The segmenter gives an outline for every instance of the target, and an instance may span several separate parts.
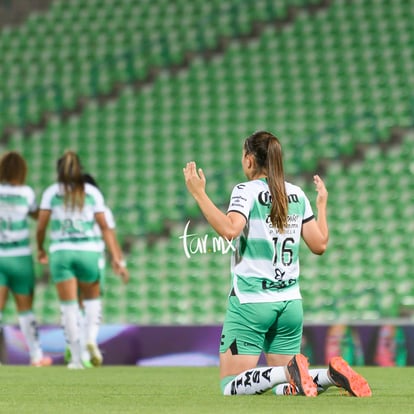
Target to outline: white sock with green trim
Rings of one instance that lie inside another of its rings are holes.
[[[223,395],[245,395],[260,394],[275,386],[276,384],[289,382],[288,381],[284,367],[262,367],[248,370],[238,375],[225,386],[223,391]]]
[[[86,343],[89,344],[97,344],[97,340],[102,317],[102,305],[101,298],[92,299],[84,300],[83,303],[85,311],[85,321]]]
[[[81,362],[80,330],[79,327],[79,307],[77,302],[72,302],[68,303],[60,303],[61,313],[61,319],[65,337],[66,342],[70,349],[71,353],[71,361],[76,364],[80,364]]]
[[[40,344],[39,338],[38,325],[35,317],[33,311],[27,311],[25,312],[19,313],[18,317],[19,325],[24,337],[29,350],[31,362],[39,361],[43,357],[43,353]]]

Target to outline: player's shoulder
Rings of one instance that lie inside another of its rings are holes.
[[[86,183],[84,184],[85,192],[90,193],[100,193],[100,190],[95,186],[89,183]]]
[[[258,179],[256,180],[252,180],[241,182],[237,184],[234,186],[234,190],[235,190],[244,191],[242,190],[250,191],[258,189],[266,188],[267,187],[267,183],[263,180]]]
[[[287,193],[290,194],[294,194],[303,195],[304,193],[304,192],[300,186],[287,181],[285,183]]]
[[[20,194],[21,194],[29,198],[35,198],[35,192],[33,188],[29,185],[22,185],[20,189]]]
[[[96,201],[94,202],[104,203],[104,198],[102,193],[100,190],[100,189],[93,185],[88,183],[85,183],[85,188],[84,186],[86,196],[89,198],[90,197]]]
[[[0,184],[0,191],[3,192],[10,193],[8,194],[21,195],[34,194],[34,191],[32,187],[26,184],[20,185]]]
[[[60,189],[60,187],[58,183],[53,183],[48,186],[47,186],[43,192],[43,194],[47,194],[58,193]]]

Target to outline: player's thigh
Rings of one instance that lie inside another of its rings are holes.
[[[59,250],[51,253],[49,258],[49,262],[50,270],[53,282],[55,283],[59,291],[63,292],[65,289],[61,287],[60,288],[57,286],[66,286],[63,282],[67,281],[76,277],[75,271],[73,267],[73,262],[75,258],[76,253],[72,251],[68,250]]]
[[[78,283],[81,294],[82,300],[86,300],[95,299],[99,297],[100,297],[100,283],[101,282],[97,281],[91,283],[87,282],[83,282],[79,281]]]
[[[250,369],[256,365],[260,355],[262,353],[265,336],[269,328],[274,322],[274,312],[272,312],[273,303],[253,303],[241,304],[236,296],[230,296],[228,302],[228,306],[223,326],[220,347],[221,376],[235,375],[246,369]]]
[[[89,264],[90,268],[90,273],[91,277],[85,282],[79,279],[80,296],[85,300],[99,298],[103,293],[105,285],[105,257],[103,253],[99,253],[99,256],[93,256],[90,260]],[[96,259],[97,257],[98,273],[96,273]]]
[[[259,359],[260,355],[234,355],[229,348],[226,352],[220,354],[220,378],[237,375],[245,371],[256,367]]]
[[[59,299],[62,302],[68,302],[77,301],[78,295],[78,288],[77,281],[75,277],[71,277],[71,278],[60,281],[56,283],[56,287]]]
[[[18,294],[14,294],[14,297],[16,305],[18,312],[24,312],[29,311],[32,309],[33,301],[33,296],[32,294],[26,295]]]
[[[35,281],[35,277],[33,259],[31,255],[25,255],[23,256],[19,256],[1,257],[0,263],[1,285],[6,286],[15,294],[30,296],[33,295]]]
[[[100,281],[102,273],[101,259],[102,255],[98,252],[77,252],[77,257],[74,263],[74,268],[76,276],[80,283],[92,284]]]
[[[270,366],[286,366],[292,358],[294,355],[273,354],[270,354],[266,353],[265,356],[267,365]]]
[[[53,252],[50,256],[50,266],[53,280],[56,284],[75,277],[81,282],[90,283],[100,280],[101,271],[98,264],[100,256],[99,252],[94,252],[71,250],[60,250]]]
[[[259,355],[263,350],[263,345],[266,334],[275,321],[275,313],[272,311],[273,303],[240,303],[239,299],[235,296],[230,296],[228,300],[228,304],[222,331],[220,347],[220,353],[225,353],[229,348],[233,355]]]
[[[302,300],[292,300],[290,301],[280,302],[278,305],[278,313],[277,320],[269,330],[266,336],[264,347],[264,352],[267,354],[284,355],[292,356],[300,352],[303,328],[303,315]]]
[[[4,308],[7,301],[8,293],[8,287],[5,285],[0,285],[0,310],[1,312]]]

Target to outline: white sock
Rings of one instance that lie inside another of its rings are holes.
[[[102,303],[100,297],[95,299],[85,300],[83,301],[85,312],[85,322],[86,340],[87,344],[97,344],[97,340],[100,326],[102,317]]]
[[[24,337],[29,350],[31,362],[38,361],[43,357],[43,353],[40,344],[39,338],[38,325],[35,317],[32,311],[28,311],[24,313],[19,313],[18,317],[19,325]]]
[[[331,386],[335,385],[330,378],[328,374],[328,370],[324,368],[320,369],[310,369],[309,372],[314,381],[317,386],[317,390],[318,394],[323,392]],[[273,392],[277,395],[292,395],[290,387],[294,387],[288,383],[278,384],[275,388],[274,386]]]
[[[319,368],[321,369],[310,369],[309,372],[318,389],[318,392],[320,392],[320,389],[325,390],[331,386],[335,385],[331,379],[330,378],[328,373],[328,369],[324,368]]]
[[[80,340],[79,317],[79,308],[78,303],[61,303],[60,305],[61,311],[62,325],[64,332],[66,342],[71,352],[71,358],[72,362],[77,363],[81,363],[81,351]]]
[[[276,384],[289,382],[288,381],[284,367],[264,367],[260,368],[257,368],[245,371],[237,376],[226,385],[223,392],[223,395],[245,395],[260,394],[275,386]]]
[[[89,361],[90,357],[89,353],[86,346],[87,345],[86,336],[86,324],[84,310],[80,308],[79,311],[79,319],[80,337],[81,355],[82,361]]]
[[[282,383],[284,384],[279,384],[275,386],[272,390],[274,394],[278,396],[283,395],[292,395],[297,394],[298,390],[296,386],[292,385],[289,383]],[[295,390],[296,389],[295,393],[293,393],[291,392],[292,388],[293,386]]]

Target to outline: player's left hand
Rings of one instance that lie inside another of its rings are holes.
[[[320,177],[319,175],[314,175],[313,180],[316,188],[317,194],[316,202],[317,206],[326,206],[328,197],[328,192],[325,186],[324,182]]]

